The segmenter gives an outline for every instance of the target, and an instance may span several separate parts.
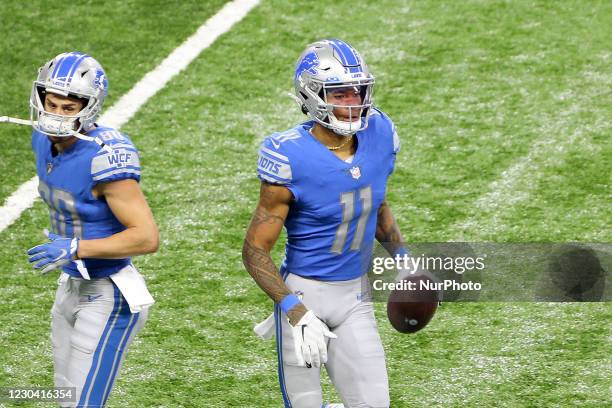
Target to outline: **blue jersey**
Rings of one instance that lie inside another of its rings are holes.
[[[126,229],[116,218],[103,197],[95,198],[91,190],[99,183],[130,179],[140,180],[140,166],[138,152],[128,137],[111,128],[98,127],[86,134],[90,136],[97,136],[106,144],[113,148],[112,153],[100,148],[96,143],[78,139],[72,147],[63,153],[52,156],[52,145],[47,136],[34,130],[32,136],[32,147],[36,157],[36,166],[39,179],[39,194],[49,207],[51,226],[51,231],[61,236],[88,239],[105,238]],[[122,259],[83,259],[91,278],[106,277],[118,271],[131,262],[129,257]],[[62,269],[72,276],[81,277],[75,265],[72,263]]]
[[[383,112],[373,109],[366,129],[356,133],[357,149],[351,163],[341,160],[309,132],[315,122],[307,122],[285,132],[273,134],[264,140],[259,152],[258,175],[262,181],[285,186],[293,193],[293,199],[285,225],[288,237],[283,268],[293,274],[318,280],[335,281],[354,279],[367,272],[371,257],[376,227],[377,211],[385,196],[387,179],[392,172],[399,147],[399,139],[392,122]]]

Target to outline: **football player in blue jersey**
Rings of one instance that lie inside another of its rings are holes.
[[[392,172],[400,143],[392,120],[371,104],[374,80],[363,59],[355,49],[343,41],[328,39],[310,44],[298,59],[294,77],[295,94],[302,111],[312,119],[287,131],[274,134],[265,139],[259,151],[258,174],[261,182],[259,202],[247,231],[243,249],[243,262],[256,282],[275,302],[275,323],[280,383],[285,407],[322,407],[320,368],[323,364],[346,407],[388,407],[390,402],[384,352],[378,332],[366,277],[375,238],[392,254],[404,254],[400,231],[385,198],[387,180]],[[270,257],[270,252],[284,226],[287,232],[285,259],[278,270]]]
[[[55,269],[61,270],[52,316],[51,338],[54,358],[54,379],[56,387],[76,387],[75,401],[61,406],[96,407],[104,406],[119,372],[129,344],[144,325],[153,300],[142,277],[131,263],[130,256],[155,252],[159,244],[158,230],[151,211],[139,185],[141,171],[138,152],[128,137],[118,131],[95,123],[107,95],[108,81],[102,66],[91,56],[77,52],[60,54],[42,66],[32,88],[30,101],[33,124],[32,147],[35,153],[40,195],[49,208],[51,229],[46,232],[48,241],[29,250],[29,261],[44,274]]]

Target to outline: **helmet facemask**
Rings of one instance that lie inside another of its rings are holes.
[[[322,124],[338,134],[345,136],[351,135],[366,128],[368,124],[368,119],[371,105],[371,99],[373,78],[365,84],[361,83],[357,84],[323,84],[322,89],[322,100],[325,102],[327,114],[327,120]],[[354,89],[359,93],[360,101],[359,105],[353,105],[333,104],[328,101],[328,97],[330,93],[346,90],[347,88]],[[348,118],[339,119],[334,112],[335,109],[346,109],[348,112]]]
[[[47,88],[39,82],[35,81],[33,86],[32,93],[30,100],[30,115],[34,128],[38,131],[49,136],[60,137],[68,137],[85,130],[83,124],[91,121],[91,119],[96,117],[97,113],[95,110],[96,102],[94,97],[89,98],[72,94],[65,94],[59,90]],[[52,113],[45,110],[45,97],[50,93],[66,96],[84,101],[84,107],[74,116],[69,116]]]

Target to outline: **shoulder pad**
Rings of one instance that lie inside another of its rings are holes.
[[[108,144],[112,146],[112,152],[109,152],[103,148],[99,150],[93,158],[91,164],[91,174],[93,181],[97,183],[113,181],[130,178],[140,181],[140,164],[138,152],[128,139],[126,143],[122,143],[112,142]]]
[[[127,144],[134,145],[131,141],[128,136],[122,133],[117,130],[110,128],[100,128],[100,130],[95,133],[95,136],[99,138],[103,142],[107,145],[113,146],[119,144]]]
[[[378,109],[374,108],[371,114],[371,119],[374,125],[382,134],[384,138],[388,140],[391,139],[392,141],[392,148],[394,154],[400,150],[401,146],[401,142],[397,133],[395,124],[393,122],[386,114]]]

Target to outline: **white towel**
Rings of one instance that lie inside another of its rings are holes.
[[[144,279],[134,266],[130,264],[111,276],[110,277],[119,289],[126,300],[132,313],[138,313],[152,305],[155,301],[148,290]]]
[[[253,330],[261,339],[265,340],[269,340],[274,336],[275,330],[275,322],[274,313],[272,313],[263,321],[254,326]]]

